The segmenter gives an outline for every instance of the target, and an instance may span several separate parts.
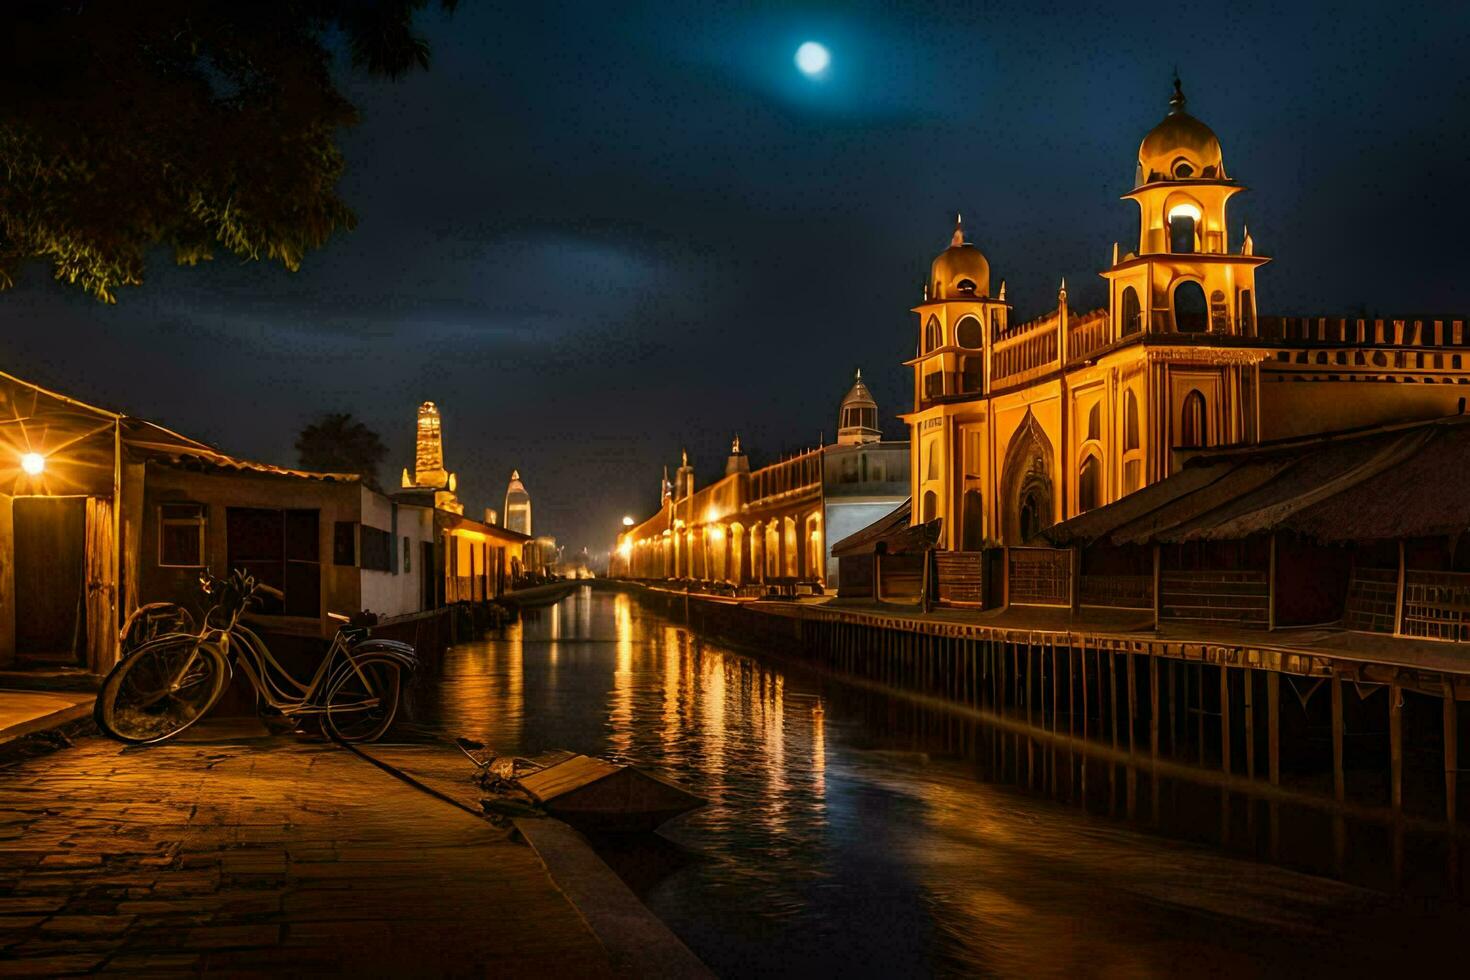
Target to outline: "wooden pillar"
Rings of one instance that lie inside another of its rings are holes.
[[[1331,700],[1331,716],[1334,783],[1334,796],[1339,803],[1345,800],[1345,778],[1343,760],[1344,723],[1343,718],[1343,695],[1341,681],[1334,675],[1329,680]]]
[[[1268,778],[1271,785],[1280,785],[1280,740],[1279,736],[1280,696],[1279,690],[1280,675],[1272,669],[1266,672],[1267,692],[1268,732]],[[1275,827],[1273,820],[1273,832]]]
[[[1178,757],[1178,727],[1177,708],[1179,700],[1178,694],[1179,690],[1176,681],[1176,664],[1174,660],[1170,659],[1167,664],[1168,709],[1171,755]]]
[[[1222,662],[1219,666],[1220,676],[1220,708],[1221,750],[1221,768],[1226,775],[1230,775],[1232,770],[1231,762],[1232,738],[1230,719],[1230,703],[1231,699],[1228,667]]]
[[[1389,718],[1390,752],[1391,804],[1394,811],[1399,811],[1402,807],[1403,743],[1402,732],[1403,692],[1396,679],[1389,687]]]
[[[1085,741],[1087,737],[1089,724],[1087,654],[1085,640],[1081,640],[1079,658],[1081,669],[1080,679],[1081,685],[1082,717],[1082,736]]]
[[[1253,706],[1253,687],[1254,669],[1245,667],[1242,672],[1244,684],[1244,699],[1243,703],[1246,771],[1248,779],[1255,780],[1255,752]]]
[[[1195,664],[1196,696],[1196,727],[1198,763],[1203,766],[1205,759],[1205,725],[1203,663]]]
[[[1136,679],[1134,654],[1131,650],[1126,653],[1126,671],[1128,718],[1128,749],[1131,755],[1135,750],[1136,707]]]
[[[1447,678],[1444,683],[1443,704],[1443,726],[1446,820],[1453,827],[1456,821],[1458,773],[1457,763],[1458,741],[1458,708],[1454,697],[1453,682]]]
[[[1157,654],[1151,653],[1149,657],[1150,711],[1150,747],[1151,755],[1154,759],[1158,758],[1160,743],[1159,715],[1160,705],[1159,674]],[[1156,785],[1153,791],[1157,793]]]
[[[1058,657],[1055,640],[1054,639],[1051,649],[1051,702],[1052,706],[1051,723],[1051,729],[1054,734],[1057,730],[1058,696],[1059,691],[1058,676]]]

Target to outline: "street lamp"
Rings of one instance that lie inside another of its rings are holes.
[[[45,457],[39,453],[29,452],[22,455],[20,460],[23,471],[28,474],[34,476],[39,475],[45,470]]]
[[[635,522],[634,518],[631,516],[624,516],[622,519],[622,523],[624,527],[630,527],[634,526]]]

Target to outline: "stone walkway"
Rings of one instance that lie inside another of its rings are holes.
[[[49,974],[103,970],[166,973],[223,970],[232,974],[497,975],[601,976],[611,973],[606,953],[530,848],[484,821],[430,798],[340,748],[282,737],[236,736],[218,727],[185,743],[134,749],[95,736],[71,748],[0,769],[0,975]]]

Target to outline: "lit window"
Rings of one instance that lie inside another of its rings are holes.
[[[202,567],[204,563],[205,505],[189,503],[185,504],[165,504],[160,507],[159,565],[163,567]]]

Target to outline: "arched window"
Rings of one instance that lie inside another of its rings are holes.
[[[1100,401],[1093,404],[1088,415],[1087,434],[1086,439],[1090,441],[1100,440]]]
[[[1191,204],[1175,204],[1168,213],[1168,222],[1170,238],[1170,252],[1184,254],[1198,251],[1197,238],[1197,226],[1202,215],[1197,207]]]
[[[926,353],[940,347],[942,343],[942,331],[937,317],[931,316],[925,326],[925,332],[924,349]]]
[[[983,497],[978,489],[969,489],[964,493],[962,513],[962,551],[980,551],[984,545],[983,522]]]
[[[1243,289],[1239,294],[1238,302],[1239,306],[1238,315],[1242,335],[1251,336],[1255,335],[1255,318],[1252,291]]]
[[[1127,336],[1139,332],[1143,327],[1141,310],[1137,292],[1132,286],[1124,287],[1122,296],[1120,326],[1122,336]]]
[[[1101,464],[1097,455],[1089,454],[1080,465],[1078,479],[1078,514],[1097,508],[1101,501]]]
[[[1207,435],[1206,403],[1203,395],[1197,390],[1191,390],[1184,400],[1182,410],[1179,445],[1183,448],[1199,448],[1206,445]]]
[[[973,316],[966,316],[958,321],[955,328],[956,344],[962,347],[973,349],[980,349],[983,345],[983,329],[979,320]]]
[[[967,278],[959,281],[956,285],[957,290],[961,295],[974,296],[976,289],[976,285],[974,281]]]
[[[1140,449],[1139,415],[1137,399],[1134,393],[1130,390],[1125,393],[1124,403],[1123,448],[1125,452]]]
[[[1208,327],[1208,308],[1204,291],[1197,281],[1187,280],[1178,284],[1174,291],[1173,298],[1174,323],[1176,332],[1185,333],[1204,333]]]
[[[921,520],[924,524],[937,519],[937,495],[933,490],[925,492],[922,502]]]

